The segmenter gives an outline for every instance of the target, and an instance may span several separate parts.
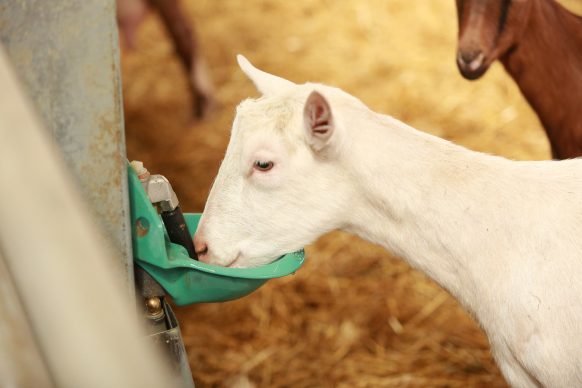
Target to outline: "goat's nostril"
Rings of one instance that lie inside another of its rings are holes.
[[[472,80],[478,79],[486,70],[488,65],[485,54],[480,50],[473,50],[465,51],[459,50],[457,56],[457,63],[459,70],[463,76],[467,79]]]
[[[196,235],[194,239],[194,241],[195,251],[198,256],[202,256],[208,253],[208,246],[206,242],[198,235]]]
[[[198,256],[199,255],[203,255],[207,254],[208,250],[208,246],[204,243],[200,243],[202,244],[195,245],[195,250]]]
[[[479,69],[483,64],[484,60],[484,56],[483,53],[480,53],[477,57],[470,62],[468,66],[471,71],[475,71]]]
[[[469,67],[473,69],[481,65],[484,59],[484,55],[482,51],[478,50],[471,50],[467,51],[459,51],[457,59],[460,64],[464,66]]]

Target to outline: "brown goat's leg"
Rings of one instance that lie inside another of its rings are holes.
[[[213,89],[211,81],[205,65],[199,52],[192,23],[186,19],[180,7],[179,0],[148,0],[149,4],[159,13],[174,44],[175,49],[183,65],[187,71],[193,95],[195,117],[200,118],[205,116],[214,104]]]
[[[135,45],[137,30],[139,26],[145,18],[147,11],[146,6],[142,0],[116,0],[116,8],[117,20],[119,28],[119,33],[123,47],[131,50],[135,48]]]

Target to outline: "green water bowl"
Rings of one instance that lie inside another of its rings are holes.
[[[281,277],[294,273],[304,262],[304,250],[284,255],[270,264],[259,267],[242,269],[214,266],[200,262],[189,257],[185,248],[170,241],[162,220],[156,209],[154,208],[134,170],[128,163],[127,167],[133,255],[136,263],[158,282],[173,299],[177,305],[185,305],[195,303],[228,301],[242,297],[254,291],[270,279]],[[184,214],[190,233],[194,234],[198,226],[201,214]]]
[[[167,257],[153,263],[139,259],[135,261],[158,282],[173,299],[177,305],[186,305],[194,303],[219,302],[236,299],[247,295],[259,288],[269,279],[281,277],[294,273],[304,262],[304,250],[284,255],[270,264],[254,268],[230,268],[211,265],[190,258],[183,247],[166,241],[167,249]],[[195,233],[201,214],[184,214],[190,233]]]

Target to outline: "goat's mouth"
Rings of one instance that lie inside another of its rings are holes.
[[[266,256],[259,256],[256,258],[244,256],[242,252],[239,251],[237,255],[234,260],[233,260],[228,264],[224,267],[233,268],[253,268],[262,266],[270,264],[276,261],[281,258],[285,254],[275,256],[266,260]]]
[[[486,57],[481,52],[481,54],[469,62],[465,62],[460,54],[457,57],[456,63],[458,68],[460,72],[463,77],[469,80],[475,80],[481,77],[488,69],[490,64]]]
[[[241,252],[239,251],[238,253],[232,261],[224,267],[233,268],[237,268],[236,265],[239,260],[241,257]]]

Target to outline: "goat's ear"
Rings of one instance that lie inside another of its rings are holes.
[[[277,93],[288,89],[296,85],[294,83],[285,79],[268,73],[258,69],[251,64],[245,57],[239,54],[237,57],[238,64],[242,70],[256,86],[256,87],[262,94],[267,95]]]
[[[316,91],[313,91],[308,97],[304,107],[304,124],[309,145],[315,150],[320,151],[328,146],[335,130],[335,124],[330,105],[323,95]]]

